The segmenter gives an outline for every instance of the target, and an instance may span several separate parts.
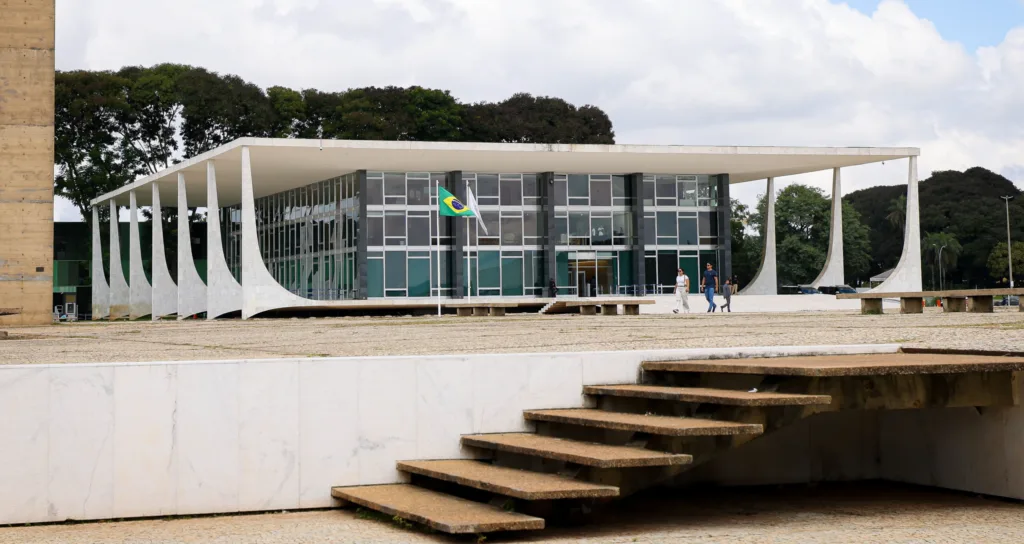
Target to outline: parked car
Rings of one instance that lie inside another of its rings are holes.
[[[840,285],[836,286],[823,286],[818,288],[818,292],[825,294],[836,294],[840,293],[845,294],[854,293],[858,292],[853,288],[847,285]]]
[[[1020,306],[1019,297],[1014,295],[1004,297],[1000,300],[994,301],[994,305],[999,306]]]
[[[778,289],[780,294],[798,294],[802,295],[807,294],[821,294],[818,290],[809,285],[791,285],[787,286],[782,286]]]

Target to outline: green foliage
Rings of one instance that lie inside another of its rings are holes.
[[[745,285],[752,280],[760,265],[763,246],[761,231],[750,233],[748,227],[756,214],[752,214],[747,206],[734,199],[733,198],[731,215],[732,261],[732,270],[740,285]]]
[[[394,140],[614,144],[612,123],[604,112],[594,106],[577,107],[560,99],[519,93],[500,103],[462,104],[447,91],[417,87],[370,87],[330,93],[311,88],[300,91],[276,85],[265,90],[236,76],[219,74],[202,68],[173,64],[163,64],[150,67],[126,67],[116,72],[96,71],[57,72],[56,81],[56,116],[55,139],[56,192],[70,199],[87,218],[89,199],[241,137],[316,138]]]
[[[946,271],[955,268],[959,257],[963,249],[956,237],[949,233],[944,232],[940,233],[926,233],[921,242],[921,247],[923,260],[931,270],[932,289],[938,289],[941,282],[936,282],[936,274],[942,275]]]
[[[783,284],[804,284],[812,282],[823,268],[828,250],[831,214],[831,200],[819,189],[794,183],[781,190],[776,197],[776,244],[778,280]],[[859,279],[864,280],[870,267],[870,252],[869,231],[856,209],[843,200],[843,236],[845,275],[848,283],[855,283]],[[746,224],[754,230],[747,229],[741,242],[737,244],[734,224],[733,267],[741,285],[750,281],[760,264],[764,219],[767,213],[767,198],[763,195],[759,200],[757,211],[745,217]]]
[[[1008,284],[1009,277],[1007,244],[1003,242],[995,245],[992,250],[987,260],[987,265],[990,276],[998,281],[996,282],[1001,285]],[[1015,285],[1019,285],[1018,278],[1024,277],[1024,241],[1014,241],[1012,245],[1013,269],[1014,279]]]
[[[988,261],[994,246],[1006,242],[1006,214],[1004,203],[999,197],[1005,195],[1020,195],[1021,191],[1006,178],[980,167],[974,167],[963,172],[953,171],[938,171],[919,183],[921,232],[926,233],[946,233],[955,238],[962,247],[961,252],[946,270],[947,284],[971,287],[983,287],[992,283]],[[889,269],[898,262],[903,246],[902,229],[895,229],[888,218],[894,201],[906,194],[906,186],[881,186],[850,193],[846,198],[861,214],[870,231],[871,261],[870,276]],[[1024,240],[1024,200],[1018,197],[1009,204],[1013,240]],[[942,252],[945,261],[948,248]],[[923,250],[922,259],[929,258]]]

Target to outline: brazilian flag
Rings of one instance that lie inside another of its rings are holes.
[[[439,197],[439,215],[444,216],[471,217],[477,216],[470,208],[466,206],[453,195],[442,187],[438,187]]]

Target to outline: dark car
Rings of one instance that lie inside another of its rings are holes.
[[[822,286],[818,288],[818,292],[825,294],[845,294],[856,293],[857,291],[853,288],[847,285],[840,285],[836,286]]]
[[[993,305],[1000,306],[1020,306],[1019,297],[1011,295],[1011,296],[1004,297],[1000,300],[996,300]]]
[[[809,285],[791,285],[787,286],[782,286],[778,289],[780,294],[821,294],[818,290],[813,287]]]

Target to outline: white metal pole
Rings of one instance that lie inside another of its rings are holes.
[[[467,279],[467,292],[470,302],[472,298],[472,264],[471,257],[468,251],[469,243],[468,245],[470,224],[468,215],[466,218],[466,244],[464,247],[464,253],[466,257],[467,265],[468,270],[467,270],[465,275]]]
[[[1009,275],[1009,284],[1011,289],[1013,289],[1014,285],[1012,261],[1012,247],[1010,225],[1008,209],[1008,203],[1014,197],[1010,196],[1002,197],[1004,200],[1006,208],[1006,214],[1008,255]]]
[[[441,307],[441,274],[440,269],[441,254],[440,211],[440,205],[441,203],[439,189],[439,180],[435,180],[435,193],[437,200],[437,218],[436,225],[438,238],[437,249],[437,261],[436,265],[437,279],[437,315],[442,316]]]

